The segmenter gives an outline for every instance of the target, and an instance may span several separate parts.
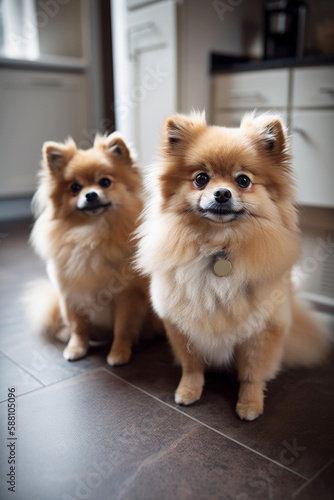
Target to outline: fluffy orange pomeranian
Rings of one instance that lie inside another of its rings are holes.
[[[75,360],[86,356],[90,339],[99,340],[111,339],[113,334],[113,342],[107,360],[110,365],[123,364],[129,360],[132,346],[149,311],[148,288],[146,280],[132,269],[131,261],[135,248],[135,242],[131,237],[143,206],[141,174],[126,144],[117,132],[107,137],[97,136],[91,149],[79,150],[71,139],[64,143],[46,142],[43,147],[43,159],[40,184],[34,199],[37,216],[31,235],[32,245],[41,258],[45,260],[50,281],[34,283],[33,302],[29,309],[39,330],[46,331],[62,339],[70,338],[64,353],[65,360]]]
[[[204,382],[204,370],[210,366],[221,367],[235,361],[240,382],[240,389],[236,410],[241,419],[253,420],[263,413],[264,390],[267,382],[275,377],[282,366],[311,365],[321,362],[327,352],[328,342],[325,332],[313,317],[296,302],[291,282],[291,269],[300,256],[300,244],[286,131],[279,116],[247,114],[242,120],[239,128],[229,128],[207,125],[203,114],[194,113],[188,116],[177,115],[167,118],[162,132],[160,160],[151,172],[150,195],[143,222],[138,231],[141,239],[137,256],[138,267],[151,278],[151,297],[154,308],[163,321],[176,358],[182,366],[182,377],[175,393],[175,402],[188,405],[200,398]]]

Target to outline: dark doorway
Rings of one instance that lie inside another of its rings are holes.
[[[102,72],[103,94],[103,102],[104,132],[109,133],[113,132],[115,128],[114,99],[113,67],[112,38],[111,15],[111,9],[110,0],[99,0],[100,12],[101,40],[102,55],[101,53]]]

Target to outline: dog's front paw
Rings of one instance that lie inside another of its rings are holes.
[[[71,361],[77,360],[83,358],[87,354],[88,348],[84,346],[76,345],[71,345],[69,344],[65,349],[63,352],[63,356],[66,360]]]
[[[257,418],[263,413],[263,409],[264,397],[263,390],[264,384],[260,382],[241,382],[238,400],[236,407],[236,411],[240,418],[243,420],[251,421]]]
[[[198,387],[189,387],[182,385],[183,386],[180,385],[176,391],[175,394],[175,402],[178,404],[185,405],[189,405],[200,399],[202,392],[202,386]]]
[[[121,351],[111,350],[107,358],[107,363],[111,366],[117,366],[125,364],[129,362],[131,355],[131,351]]]
[[[242,420],[252,421],[259,417],[263,412],[263,404],[262,404],[258,402],[251,401],[247,401],[249,402],[238,402],[236,406],[236,411],[239,416]]]
[[[175,393],[175,403],[183,405],[189,405],[200,399],[203,390],[204,382],[204,374],[202,370],[187,372],[183,374],[177,389]]]

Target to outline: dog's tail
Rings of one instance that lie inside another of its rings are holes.
[[[69,330],[64,323],[61,315],[60,306],[60,296],[58,291],[48,279],[40,279],[31,282],[26,285],[22,298],[22,302],[24,306],[27,319],[29,323],[35,332],[41,334],[47,334],[61,341],[66,342],[69,338],[70,334]]]
[[[315,366],[325,360],[326,356],[329,351],[331,342],[329,332],[319,321],[300,304],[295,299],[292,306],[292,325],[291,330],[286,339],[283,361],[285,365],[290,367],[303,366]]]

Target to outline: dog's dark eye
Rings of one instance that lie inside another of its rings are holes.
[[[210,179],[210,177],[205,173],[199,173],[195,178],[194,182],[195,186],[199,188],[203,188],[209,183]]]
[[[79,192],[82,188],[82,186],[81,185],[77,183],[73,183],[70,188],[72,193],[75,194]]]
[[[110,187],[111,183],[111,180],[108,178],[101,178],[98,183],[99,183],[99,184],[102,188],[106,188]]]
[[[239,175],[235,180],[238,186],[244,189],[248,188],[251,184],[251,181],[248,176],[241,174],[243,175]]]

